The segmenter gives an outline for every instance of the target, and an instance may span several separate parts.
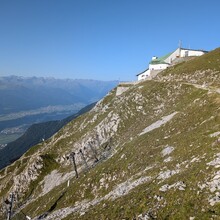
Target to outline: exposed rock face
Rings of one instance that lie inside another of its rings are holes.
[[[121,87],[117,87],[116,96],[118,96],[125,92],[129,89],[129,87],[125,87],[119,86]]]
[[[175,112],[171,114],[166,116],[162,117],[163,118],[155,122],[149,126],[144,129],[140,134],[141,135],[145,134],[153,130],[158,128],[172,119],[177,113],[178,112]]]
[[[161,153],[163,157],[167,156],[167,155],[171,154],[174,149],[174,147],[170,146],[165,146],[167,147],[163,149]]]
[[[163,185],[159,190],[163,192],[167,192],[166,191],[173,188],[176,189],[183,191],[185,190],[186,186],[186,184],[184,182],[180,181],[171,185],[167,184]]]
[[[14,182],[14,184],[11,191],[13,192],[17,192],[20,195],[24,193],[31,182],[37,179],[40,171],[43,166],[43,159],[39,156],[37,156],[31,163],[27,164],[24,170],[18,175],[14,176],[13,180]]]
[[[219,50],[204,56],[170,68],[157,76],[155,80],[147,80],[131,86],[123,93],[116,95],[116,89],[111,91],[105,98],[99,101],[91,111],[71,122],[46,142],[36,146],[13,165],[2,171],[0,175],[1,187],[1,196],[7,197],[10,192],[17,191],[21,198],[19,206],[15,203],[16,217],[23,212],[35,219],[92,219],[170,219],[215,219],[219,212],[220,168],[220,124],[219,93],[220,67],[217,63],[214,68],[207,61],[212,60],[212,65],[218,58],[220,61],[220,54]]]

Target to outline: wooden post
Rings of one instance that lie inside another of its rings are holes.
[[[76,167],[75,158],[75,152],[72,152],[70,155],[70,156],[72,159],[75,172],[76,178],[78,178],[77,165]]]
[[[86,159],[81,149],[79,151],[81,155],[81,157],[84,163],[87,170],[89,169],[88,165],[86,161]]]
[[[99,147],[98,145],[99,148],[101,144],[100,143],[99,136],[100,135],[96,134],[96,139],[98,143]]]

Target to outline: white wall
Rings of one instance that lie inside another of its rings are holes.
[[[120,95],[129,89],[131,87],[125,86],[127,87],[118,86],[116,92],[116,96],[119,96]]]
[[[173,60],[174,61],[176,58],[181,57],[186,57],[186,55],[188,56],[200,56],[204,54],[205,54],[205,52],[197,50],[193,50],[181,49],[177,48],[168,58],[164,60],[166,62],[171,64]],[[188,52],[188,55],[187,54]]]
[[[171,64],[176,58],[181,57],[186,57],[186,56],[188,52],[188,56],[200,56],[204,54],[205,54],[205,52],[197,50],[190,50],[177,48],[168,58],[164,60],[167,64],[149,64],[149,69],[148,69],[144,72],[142,74],[138,75],[138,81],[141,80],[143,80],[149,77],[151,77],[151,72],[152,70],[156,70],[156,71],[165,69],[169,67],[169,64]],[[153,57],[153,59],[151,60],[153,60],[157,57]]]
[[[166,62],[171,64],[173,60],[175,60],[178,56],[179,58],[180,53],[180,49],[178,47],[169,57],[164,60]]]
[[[188,49],[190,50],[185,49],[181,49],[181,57],[186,57],[187,50],[188,52],[188,56],[200,56],[204,54],[206,54],[202,51],[194,50],[192,50]]]
[[[138,81],[141,80],[145,79],[150,76],[150,71],[148,68],[146,71],[139,75],[138,76]]]
[[[149,64],[149,70],[158,70],[165,69],[170,65],[168,64]]]

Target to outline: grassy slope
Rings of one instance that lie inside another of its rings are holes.
[[[219,147],[218,136],[212,138],[210,134],[220,131],[220,111],[219,106],[220,102],[219,93],[208,91],[185,83],[205,84],[204,82],[213,87],[218,88],[220,82],[219,77],[220,63],[220,49],[199,58],[180,64],[166,71],[155,81],[147,81],[132,87],[121,96],[115,97],[114,89],[100,104],[97,112],[93,111],[71,122],[44,145],[38,145],[25,154],[23,159],[29,160],[29,156],[38,154],[40,149],[45,149],[41,152],[45,165],[37,180],[31,185],[21,201],[21,205],[31,195],[36,198],[42,190],[40,182],[47,173],[54,169],[65,174],[73,170],[72,165],[63,163],[59,164],[54,159],[72,151],[74,144],[79,142],[88,134],[92,136],[95,129],[103,120],[108,119],[110,112],[119,115],[121,119],[117,133],[112,135],[112,157],[99,163],[86,173],[81,172],[79,179],[71,178],[69,188],[65,182],[56,187],[45,195],[23,207],[24,212],[33,217],[41,214],[53,207],[53,212],[66,207],[77,207],[83,200],[94,201],[98,198],[103,198],[100,202],[95,205],[81,211],[71,213],[64,218],[67,219],[96,219],[131,219],[141,214],[148,213],[158,219],[187,219],[194,216],[198,219],[218,218],[220,214],[220,206],[218,202],[212,207],[208,201],[216,192],[210,192],[209,187],[200,188],[199,185],[210,182],[218,169],[206,164],[215,158],[216,154],[220,152]],[[142,177],[147,177],[151,179],[132,189],[129,193],[115,199],[103,199],[105,195],[109,194],[120,184],[129,179],[136,180]],[[5,184],[5,189],[1,190],[1,196],[5,195],[13,181],[9,171],[18,167],[16,174],[20,173],[24,168],[19,161],[7,168],[8,175],[1,179],[1,183]],[[174,112],[178,112],[171,121],[152,131],[143,135],[139,136],[143,129],[165,116]],[[166,184],[172,185],[179,182],[184,182],[184,191],[174,187],[163,192],[159,189]],[[161,179],[159,174],[169,170],[178,172],[165,179]],[[173,151],[167,156],[162,155],[162,150],[168,146],[173,147]],[[196,78],[194,73],[203,77]],[[107,106],[106,111],[100,111]],[[165,162],[170,156],[170,161]],[[64,195],[58,200],[64,191]],[[102,146],[99,151],[103,151]],[[95,115],[99,116],[94,119]]]

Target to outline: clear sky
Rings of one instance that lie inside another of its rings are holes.
[[[0,75],[41,76],[60,78],[114,80],[130,81],[136,79],[137,74],[147,68],[152,56],[161,56],[176,49],[180,39],[182,42],[182,46],[197,49],[211,50],[220,46],[220,0],[114,0],[0,0]]]

